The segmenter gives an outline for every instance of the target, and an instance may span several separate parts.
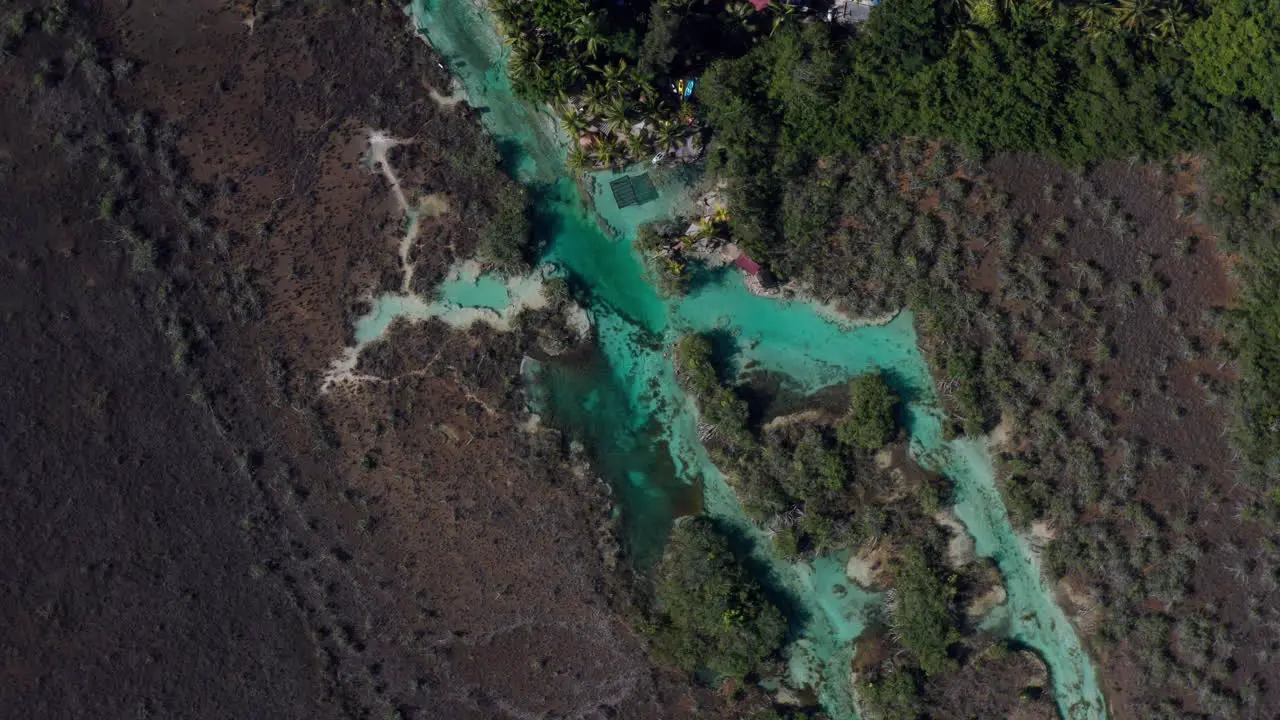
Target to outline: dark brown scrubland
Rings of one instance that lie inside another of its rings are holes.
[[[418,279],[432,283],[454,258],[471,255],[497,189],[510,184],[497,170],[497,155],[464,107],[440,108],[426,89],[446,89],[446,78],[396,10],[357,3],[257,3],[255,14],[219,3],[106,2],[7,6],[0,136],[3,299],[3,545],[10,550],[0,601],[5,618],[0,702],[21,717],[661,717],[716,712],[720,699],[656,668],[623,619],[601,487],[552,432],[519,429],[519,397],[510,385],[530,333],[456,332],[436,323],[398,327],[361,369],[382,378],[320,394],[321,372],[342,352],[363,296],[398,283],[399,212],[384,181],[358,163],[368,128],[416,143],[392,155],[414,192],[444,192],[450,210],[432,222],[415,253]]]
[[[7,556],[0,582],[0,610],[5,620],[0,636],[0,704],[11,717],[337,717],[329,682],[306,623],[290,599],[280,575],[253,576],[252,570],[272,548],[249,529],[262,499],[240,473],[230,444],[214,432],[207,414],[187,398],[193,385],[171,364],[169,342],[157,329],[143,288],[135,285],[110,229],[96,220],[97,184],[84,180],[84,168],[67,164],[45,130],[32,125],[28,108],[9,102],[0,107],[4,188],[0,195],[0,319],[3,323],[0,368],[4,378],[0,419],[0,539]],[[31,78],[11,60],[0,75],[5,97],[21,97]]]

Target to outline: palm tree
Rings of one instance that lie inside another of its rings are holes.
[[[1077,7],[1075,12],[1079,23],[1083,27],[1087,34],[1096,35],[1110,29],[1113,21],[1113,16],[1102,2],[1094,0]]]
[[[1030,4],[1034,11],[1045,17],[1049,17],[1057,14],[1058,6],[1058,0],[1033,0]]]
[[[531,54],[526,50],[513,49],[508,59],[508,71],[511,77],[517,81],[534,79],[540,75],[542,70],[542,50],[539,48]]]
[[[593,82],[587,85],[583,93],[583,102],[585,110],[589,115],[597,117],[603,116],[606,112],[611,100],[611,98],[600,83]]]
[[[644,133],[635,133],[627,136],[626,143],[626,149],[631,158],[635,160],[640,160],[647,156],[651,153],[652,149],[651,143]]]
[[[782,3],[773,3],[768,8],[773,12],[773,16],[769,35],[773,36],[781,26],[789,21],[794,15],[797,9],[792,5],[784,2]]]
[[[563,90],[577,86],[580,81],[584,79],[585,74],[582,66],[577,63],[558,63],[555,73],[555,80],[556,87]]]
[[[612,136],[606,135],[600,137],[596,145],[596,151],[595,156],[599,165],[606,168],[611,168],[615,166],[621,158],[621,153],[622,149],[618,140]]]
[[[658,151],[664,152],[669,150],[683,139],[685,130],[684,126],[677,121],[672,119],[665,119],[658,122],[655,132],[655,145]]]
[[[656,102],[658,97],[654,81],[654,77],[650,74],[644,74],[634,69],[629,80],[633,90],[641,96],[651,101]]]
[[[1119,0],[1113,10],[1116,22],[1119,27],[1130,32],[1142,33],[1149,27],[1153,18],[1154,10],[1151,0]]]
[[[663,113],[663,108],[659,97],[651,90],[641,90],[638,98],[632,103],[633,111],[640,117],[649,120],[655,120]]]
[[[571,27],[573,34],[573,43],[585,46],[588,57],[595,57],[607,45],[599,15],[593,11],[588,13],[574,20]]]
[[[510,29],[519,28],[519,19],[523,16],[519,11],[518,3],[513,0],[495,0],[497,1],[489,3],[495,17],[503,28]],[[505,35],[512,38],[520,36],[518,32],[506,32]]]
[[[508,36],[507,43],[511,50],[511,55],[524,55],[526,56],[534,54],[534,44],[530,37],[526,35],[518,33]]]
[[[1181,4],[1178,0],[1174,0],[1171,4],[1161,8],[1158,12],[1152,33],[1152,38],[1157,40],[1166,41],[1176,38],[1181,34],[1188,22],[1188,17]]]
[[[751,5],[745,2],[734,2],[727,5],[725,9],[731,24],[735,25],[748,32],[754,31],[753,22],[755,11]]]
[[[626,87],[628,76],[628,67],[625,59],[619,59],[616,63],[608,64],[601,68],[594,67],[603,77],[603,81],[606,91],[617,93],[621,93]]]
[[[626,98],[615,95],[605,108],[604,118],[614,133],[626,134],[629,130],[633,114],[633,110],[630,103]]]
[[[1009,19],[1012,24],[1016,27],[1020,27],[1035,19],[1036,9],[1029,4],[1015,0],[1005,0],[1002,4],[1002,14]]]
[[[565,130],[571,136],[576,139],[590,130],[592,124],[591,119],[583,112],[573,108],[567,108],[561,117],[562,123]]]
[[[566,164],[569,169],[575,172],[580,173],[586,171],[591,166],[591,158],[588,152],[576,143],[569,150],[566,160]]]

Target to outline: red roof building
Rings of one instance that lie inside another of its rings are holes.
[[[771,4],[771,0],[748,0],[749,3],[754,7],[757,12],[762,12]]]
[[[762,269],[760,265],[744,254],[740,254],[734,261],[734,265],[744,271],[753,276],[759,274]]]

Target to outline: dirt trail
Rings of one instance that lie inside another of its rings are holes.
[[[420,233],[421,211],[411,206],[405,192],[388,156],[391,149],[401,145],[411,144],[415,141],[395,138],[382,131],[370,130],[368,136],[368,150],[371,166],[387,180],[392,194],[405,219],[405,230],[399,244],[399,254],[403,277],[400,287],[401,293],[408,293],[411,289],[414,270],[414,263],[410,260],[413,247]]]

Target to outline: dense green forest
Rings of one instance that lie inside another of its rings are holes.
[[[785,201],[797,182],[813,173],[820,158],[856,157],[878,143],[911,136],[945,139],[975,154],[1028,150],[1078,165],[1110,158],[1166,159],[1187,151],[1210,157],[1214,201],[1199,209],[1213,221],[1228,249],[1244,254],[1242,310],[1234,315],[1245,386],[1241,444],[1257,481],[1273,485],[1280,476],[1280,272],[1273,207],[1280,196],[1280,33],[1278,0],[1225,0],[1192,4],[1130,0],[1114,2],[893,0],[876,9],[868,22],[853,29],[823,22],[783,4],[759,14],[744,2],[723,5],[683,0],[606,7],[583,0],[497,2],[495,12],[512,49],[511,72],[520,93],[556,106],[570,135],[587,140],[573,149],[575,163],[610,166],[673,147],[693,132],[695,117],[710,131],[712,170],[728,182],[733,240],[786,277],[798,270],[782,258],[798,244],[829,228],[831,213],[788,212]],[[698,94],[690,102],[668,86],[701,74]]]
[[[1217,226],[1227,248],[1244,254],[1241,311],[1234,316],[1245,386],[1240,444],[1257,482],[1272,487],[1280,476],[1280,271],[1272,209],[1280,192],[1280,137],[1274,115],[1280,108],[1280,31],[1275,22],[1280,3],[1243,0],[1190,4],[1133,0],[1105,3],[896,0],[876,9],[868,22],[854,30],[816,21],[784,4],[758,14],[748,5],[669,0],[648,5],[603,6],[583,0],[496,3],[495,12],[512,46],[512,73],[519,92],[556,107],[569,134],[583,141],[570,154],[577,167],[611,166],[674,148],[693,133],[697,118],[710,129],[712,169],[729,182],[733,240],[786,277],[790,268],[779,258],[802,239],[822,229],[822,217],[786,212],[783,201],[794,182],[811,172],[819,158],[858,155],[876,143],[906,136],[943,138],[975,152],[1033,151],[1077,165],[1115,157],[1169,158],[1180,152],[1202,152],[1212,159],[1214,202],[1201,209]],[[685,101],[669,85],[703,74],[694,102]],[[1262,510],[1280,515],[1280,497]]]

